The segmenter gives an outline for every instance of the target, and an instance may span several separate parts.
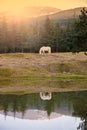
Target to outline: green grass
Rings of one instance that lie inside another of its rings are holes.
[[[0,87],[0,93],[4,94],[5,93],[23,93],[21,94],[28,93],[33,93],[45,91],[47,92],[52,91],[50,92],[55,92],[59,91],[57,92],[68,91],[78,91],[87,90],[87,82],[86,80],[82,81],[84,80],[49,80],[51,79],[47,80],[46,79],[42,80],[33,80],[29,81],[31,80],[26,81],[26,79],[24,82],[24,80],[20,82],[21,81],[16,81],[16,85],[14,81],[12,85],[8,85],[8,86],[4,84],[4,86]]]
[[[65,67],[64,68],[61,67],[65,73],[62,72],[60,68],[60,72],[58,69],[57,71],[57,67],[59,70],[58,66],[61,66],[59,65],[55,67],[53,66],[54,65],[50,66],[55,68],[54,72],[50,72],[50,71],[44,68],[32,66],[20,68],[0,68],[0,86],[21,86],[19,85],[23,86],[26,86],[31,85],[31,86],[39,84],[44,81],[46,80],[49,81],[54,81],[58,80],[56,81],[71,80],[85,80],[87,79],[87,75],[85,74],[78,74],[81,72],[77,73],[78,72],[72,73],[68,73],[67,71],[65,72],[66,69],[63,69],[66,68],[67,65],[64,64]]]
[[[13,70],[8,68],[0,68],[0,78],[6,77],[10,77],[13,73]]]
[[[87,76],[81,75],[60,75],[58,76],[41,76],[43,77],[35,76],[23,76],[9,77],[4,77],[0,78],[0,86],[34,86],[39,85],[44,82],[47,81],[54,81],[52,82],[57,81],[78,81],[76,80],[80,81],[84,80],[83,81],[87,80]]]

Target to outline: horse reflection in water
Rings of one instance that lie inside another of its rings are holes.
[[[84,120],[83,122],[81,122],[77,128],[77,130],[87,130],[87,124]]]
[[[40,98],[43,100],[51,100],[52,96],[51,92],[40,92]]]

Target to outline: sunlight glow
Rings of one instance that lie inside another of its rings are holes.
[[[6,11],[6,12],[8,11],[12,14],[14,14],[18,16],[21,15],[25,15],[26,11],[25,13],[24,10],[26,7],[35,6],[40,6],[38,7],[43,6],[41,7],[46,6],[47,6],[56,8],[64,10],[67,9],[79,7],[83,7],[87,6],[87,1],[85,0],[53,0],[55,1],[49,0],[0,0],[0,12]],[[31,14],[32,16],[34,15],[32,14]]]
[[[87,6],[87,1],[85,0],[53,0],[55,1],[47,0],[0,0],[0,9],[3,10],[10,10],[14,11],[19,10],[25,7],[34,6],[47,6],[56,7],[62,9],[72,8],[77,7]]]

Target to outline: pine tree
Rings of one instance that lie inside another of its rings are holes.
[[[75,25],[75,38],[74,36],[75,40],[75,44],[77,45],[75,45],[77,50],[75,51],[87,51],[87,11],[84,7],[81,11],[81,15],[79,15],[79,18]]]
[[[52,22],[49,18],[50,17],[47,17],[44,24],[41,37],[41,41],[40,39],[41,47],[42,45],[45,46],[49,46],[53,47],[54,41],[54,24]]]

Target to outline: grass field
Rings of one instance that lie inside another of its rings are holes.
[[[30,92],[35,91],[33,92],[40,91],[48,91],[46,90],[52,91],[79,90],[86,90],[87,88],[87,56],[82,53],[77,54],[67,53],[53,53],[50,55],[46,54],[46,55],[33,54],[29,53],[12,53],[10,54],[0,54],[0,91],[1,93],[12,92]],[[51,87],[49,87],[49,82],[50,84]]]

